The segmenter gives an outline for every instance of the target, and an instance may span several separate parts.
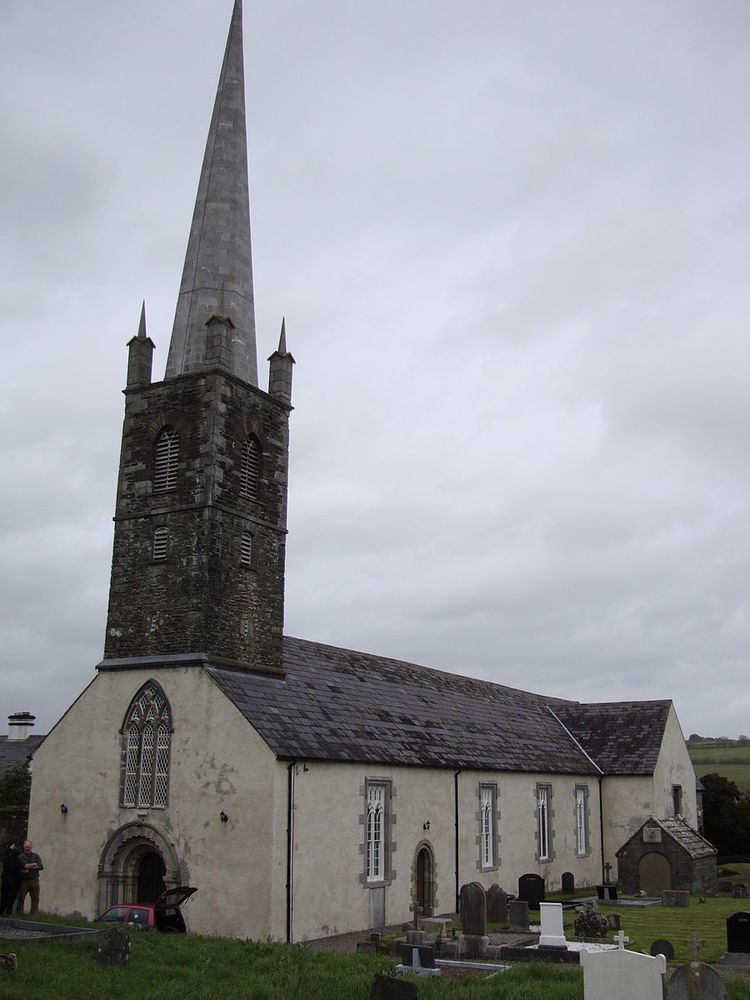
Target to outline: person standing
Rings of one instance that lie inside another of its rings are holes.
[[[22,879],[23,868],[19,859],[20,849],[15,843],[9,843],[3,863],[2,877],[0,887],[0,916],[8,916],[12,914]]]
[[[16,912],[22,915],[26,894],[30,895],[31,901],[31,907],[30,911],[32,915],[38,912],[40,890],[39,873],[44,867],[40,855],[33,851],[33,845],[29,840],[23,842],[23,852],[19,857],[23,871],[16,906]]]

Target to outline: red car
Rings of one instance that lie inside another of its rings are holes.
[[[154,903],[122,903],[111,906],[96,919],[101,922],[123,923],[133,926],[165,932],[186,932],[186,925],[180,907],[197,889],[193,887],[176,887],[164,891]]]

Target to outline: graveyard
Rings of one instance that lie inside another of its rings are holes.
[[[61,937],[43,941],[0,939],[0,951],[17,955],[17,968],[0,969],[0,995],[9,1000],[110,997],[123,999],[137,994],[146,1000],[178,995],[183,999],[245,997],[261,1000],[324,998],[328,1000],[368,1000],[375,976],[393,977],[396,962],[408,952],[393,945],[404,936],[404,928],[390,936],[383,935],[380,949],[354,955],[320,950],[307,945],[288,945],[118,929],[129,941],[125,966],[113,968],[97,960],[97,936]],[[597,1000],[601,997],[660,997],[662,969],[667,969],[671,984],[669,997],[689,996],[691,960],[713,965],[725,977],[726,993],[710,992],[710,984],[694,995],[700,997],[726,996],[730,1000],[750,1000],[750,967],[719,964],[729,945],[735,952],[750,946],[750,916],[742,911],[743,901],[725,895],[701,901],[696,895],[687,906],[626,906],[621,901],[597,903],[597,911],[604,917],[619,913],[620,932],[606,934],[612,950],[581,955],[580,966],[537,962],[509,963],[492,956],[482,972],[443,966],[440,976],[419,977],[408,971],[398,979],[413,986],[418,998],[503,998],[509,1000]],[[540,944],[546,942],[553,949],[573,942],[576,909],[561,910],[559,905],[547,900]],[[431,940],[438,931],[447,938],[461,937],[462,923],[449,920],[421,923]],[[492,940],[509,925],[508,914],[502,922],[487,920],[482,937]],[[657,939],[670,945],[670,963],[648,952]],[[618,981],[632,992],[615,993],[610,984]],[[43,918],[52,931],[65,921]],[[539,921],[540,909],[529,912],[531,926]],[[93,925],[79,919],[71,922],[90,931]],[[705,975],[716,976],[714,970],[702,965]],[[477,905],[468,894],[467,908]]]

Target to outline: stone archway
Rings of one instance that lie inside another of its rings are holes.
[[[187,884],[187,875],[177,856],[175,848],[158,829],[146,823],[134,822],[123,826],[110,837],[102,852],[98,871],[99,889],[99,913],[111,905],[123,902],[149,902],[154,900],[139,899],[138,891],[157,896],[165,888]]]
[[[650,896],[659,896],[664,889],[672,889],[672,870],[668,857],[658,852],[652,851],[643,855],[639,862],[638,872],[639,878],[639,888],[644,891]]]
[[[436,903],[436,884],[434,855],[431,846],[426,842],[421,842],[416,849],[414,865],[414,896],[418,904],[422,909],[422,916],[432,916],[434,912]]]

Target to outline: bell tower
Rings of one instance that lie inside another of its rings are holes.
[[[282,652],[289,429],[293,357],[287,350],[283,323],[278,350],[271,355],[268,392],[258,388],[248,186],[241,0],[235,1],[194,209],[164,380],[151,382],[152,341],[147,335],[144,309],[137,334],[129,343],[125,412],[116,503],[112,570],[103,667],[211,662],[246,670],[283,671]]]

